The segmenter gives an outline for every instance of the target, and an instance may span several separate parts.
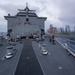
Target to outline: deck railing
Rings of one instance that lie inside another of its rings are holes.
[[[58,37],[60,38],[56,38],[56,41],[60,43],[63,47],[75,57],[75,41],[65,38]]]

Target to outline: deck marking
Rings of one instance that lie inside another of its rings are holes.
[[[61,66],[57,67],[61,70],[62,70],[62,67]]]

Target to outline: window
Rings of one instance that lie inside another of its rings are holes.
[[[29,18],[26,18],[26,22],[30,21],[29,20]]]

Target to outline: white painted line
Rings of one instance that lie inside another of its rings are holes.
[[[42,70],[44,75],[46,75],[42,66],[39,58],[35,51],[34,51],[36,55],[38,61]],[[34,47],[34,46],[33,45],[33,47]],[[40,49],[39,48],[39,50],[40,50]]]

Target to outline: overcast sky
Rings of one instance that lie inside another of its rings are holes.
[[[26,2],[28,2],[28,5],[30,9],[32,9],[36,10],[36,14],[37,13],[39,17],[43,17],[41,16],[46,17],[47,17],[47,19],[45,23],[45,28],[47,29],[48,28],[50,24],[52,24],[57,27],[65,27],[65,25],[71,25],[69,26],[73,29],[75,25],[75,0],[0,0],[0,31],[7,31],[7,22],[4,18],[4,16],[8,15],[8,13],[9,13],[14,16],[18,11],[18,9],[24,9],[26,6]]]

